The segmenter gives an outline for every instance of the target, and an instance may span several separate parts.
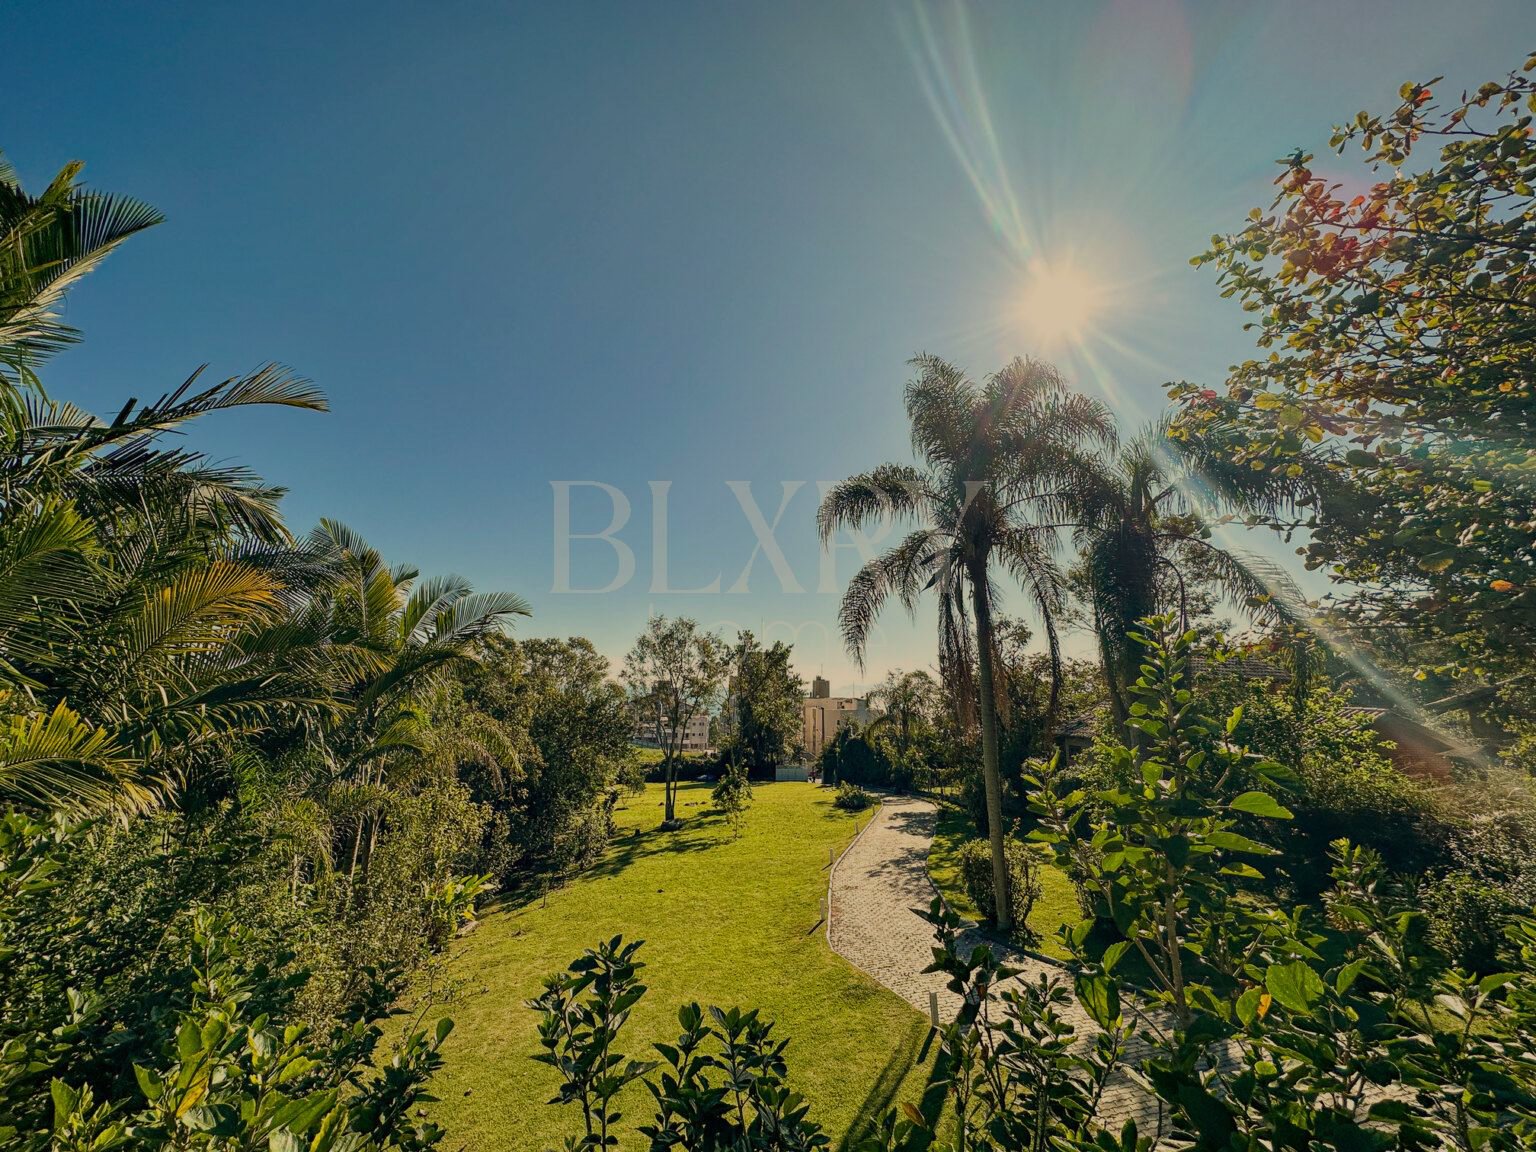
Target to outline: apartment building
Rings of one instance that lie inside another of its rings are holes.
[[[814,760],[842,726],[849,726],[857,730],[869,724],[874,717],[867,698],[859,697],[833,697],[830,693],[830,683],[824,677],[813,677],[811,693],[803,702],[803,725],[802,742],[806,759]]]

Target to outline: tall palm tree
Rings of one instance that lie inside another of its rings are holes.
[[[978,386],[959,369],[936,356],[920,355],[911,362],[917,373],[904,390],[913,448],[921,466],[885,464],[840,483],[825,496],[817,518],[823,544],[841,527],[856,529],[886,517],[915,520],[919,526],[890,550],[866,564],[850,582],[839,613],[847,649],[862,666],[870,629],[892,595],[911,613],[925,589],[938,596],[940,664],[961,709],[974,708],[979,718],[989,835],[992,851],[997,926],[1011,929],[998,750],[993,622],[996,566],[1016,578],[1040,616],[1059,681],[1060,655],[1055,619],[1062,602],[1061,578],[1053,558],[1057,524],[1095,479],[1094,448],[1115,443],[1113,419],[1102,405],[1070,391],[1054,367],[1018,358]]]
[[[1170,440],[1166,421],[1153,423],[1123,447],[1112,465],[1101,472],[1101,485],[1086,492],[1075,536],[1114,715],[1123,728],[1128,717],[1128,690],[1140,674],[1143,650],[1132,637],[1139,619],[1170,610],[1187,618],[1192,582],[1213,587],[1262,626],[1296,619],[1303,597],[1288,576],[1272,562],[1219,546],[1212,538],[1213,511],[1219,508],[1240,512],[1270,509],[1289,503],[1297,493],[1247,468],[1235,469],[1218,442]]]

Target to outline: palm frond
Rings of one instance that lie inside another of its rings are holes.
[[[880,612],[889,598],[895,596],[909,612],[914,611],[918,597],[933,580],[935,572],[947,560],[942,541],[935,542],[934,534],[928,531],[917,531],[908,535],[901,543],[865,564],[850,581],[840,606],[839,621],[848,652],[862,668],[869,635]]]
[[[0,795],[29,807],[81,813],[115,807],[137,810],[150,806],[154,792],[137,776],[135,763],[105,729],[91,726],[61,701],[49,712],[10,716],[0,723]]]
[[[885,463],[872,471],[851,477],[830,489],[819,506],[817,516],[820,539],[825,546],[838,528],[844,528],[857,531],[881,520],[920,517],[928,510],[929,502],[925,487],[925,476],[913,467]]]

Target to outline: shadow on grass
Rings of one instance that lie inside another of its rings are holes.
[[[883,1116],[895,1106],[897,1092],[912,1067],[923,1065],[935,1045],[937,1034],[924,1018],[913,1022],[884,1065],[837,1146],[837,1152],[849,1152],[859,1141],[873,1132]],[[931,1132],[938,1132],[947,1095],[948,1061],[941,1050],[935,1059],[917,1106]],[[905,1152],[921,1152],[932,1142],[927,1134],[916,1130],[905,1146]]]
[[[507,884],[483,910],[516,910],[542,899],[546,891],[553,893],[575,880],[616,876],[641,860],[653,857],[679,855],[706,850],[721,842],[714,832],[725,823],[725,815],[716,809],[708,809],[692,815],[684,815],[682,827],[670,831],[656,827],[644,830],[636,829],[620,832],[610,842],[603,857],[591,866],[563,877],[551,876],[545,873],[526,874]]]
[[[837,1147],[838,1152],[846,1152],[871,1131],[880,1118],[893,1106],[897,1092],[910,1069],[917,1062],[924,1039],[931,1030],[925,1020],[918,1018],[913,1021],[891,1052],[854,1116]]]

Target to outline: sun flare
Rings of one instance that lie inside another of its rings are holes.
[[[1044,349],[1080,344],[1090,333],[1106,302],[1105,285],[1087,270],[1070,260],[1051,261],[1040,259],[1030,264],[1021,302],[1022,323],[1032,342]]]

